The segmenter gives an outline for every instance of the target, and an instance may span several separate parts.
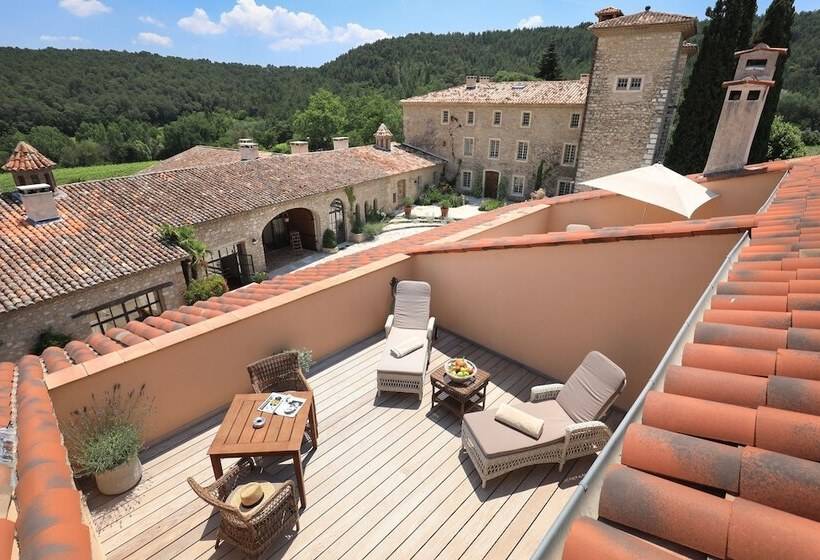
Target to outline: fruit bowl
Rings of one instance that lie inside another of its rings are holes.
[[[474,363],[464,358],[456,358],[448,360],[445,364],[445,371],[447,375],[453,382],[457,383],[466,384],[472,381],[475,376],[477,369]]]

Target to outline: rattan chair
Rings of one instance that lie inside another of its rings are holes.
[[[239,509],[226,503],[228,496],[239,484],[252,481],[252,476],[257,470],[252,459],[243,458],[212,484],[206,487],[201,486],[190,476],[187,481],[196,494],[210,505],[219,510],[220,516],[220,524],[214,548],[218,548],[222,541],[227,542],[240,549],[251,559],[257,559],[282,532],[294,527],[299,531],[299,518],[297,496],[293,482],[289,480],[283,483],[276,493],[266,499],[265,503],[250,517],[243,516]]]
[[[313,391],[305,378],[299,365],[298,352],[294,351],[287,351],[257,361],[247,366],[247,369],[254,392],[261,393],[292,391]],[[318,434],[318,428],[315,397],[311,410],[311,421]]]

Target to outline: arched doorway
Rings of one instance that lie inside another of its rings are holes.
[[[280,213],[268,222],[262,233],[262,239],[265,255],[266,269],[270,270],[286,262],[292,255],[293,240],[294,234],[298,234],[298,239],[303,249],[317,250],[314,215],[310,210],[303,208],[296,208]]]
[[[496,198],[498,194],[499,174],[497,171],[485,170],[484,175],[484,197],[491,198]]]
[[[335,234],[337,243],[342,243],[346,241],[345,212],[343,202],[337,198],[332,201],[329,212],[329,227]]]

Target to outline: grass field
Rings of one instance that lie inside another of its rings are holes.
[[[820,155],[820,145],[815,145],[811,146],[806,146],[806,151],[807,155],[813,156],[816,155]]]
[[[84,167],[66,168],[54,168],[54,174],[57,185],[60,185],[83,181],[130,175],[149,167],[156,162],[153,161],[131,163],[111,164]],[[14,186],[11,175],[5,172],[0,175],[0,192],[13,190]]]

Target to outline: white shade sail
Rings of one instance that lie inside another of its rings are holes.
[[[707,189],[694,181],[671,170],[658,163],[651,166],[643,167],[586,181],[581,184],[615,193],[669,210],[688,218],[701,206],[719,195]]]

